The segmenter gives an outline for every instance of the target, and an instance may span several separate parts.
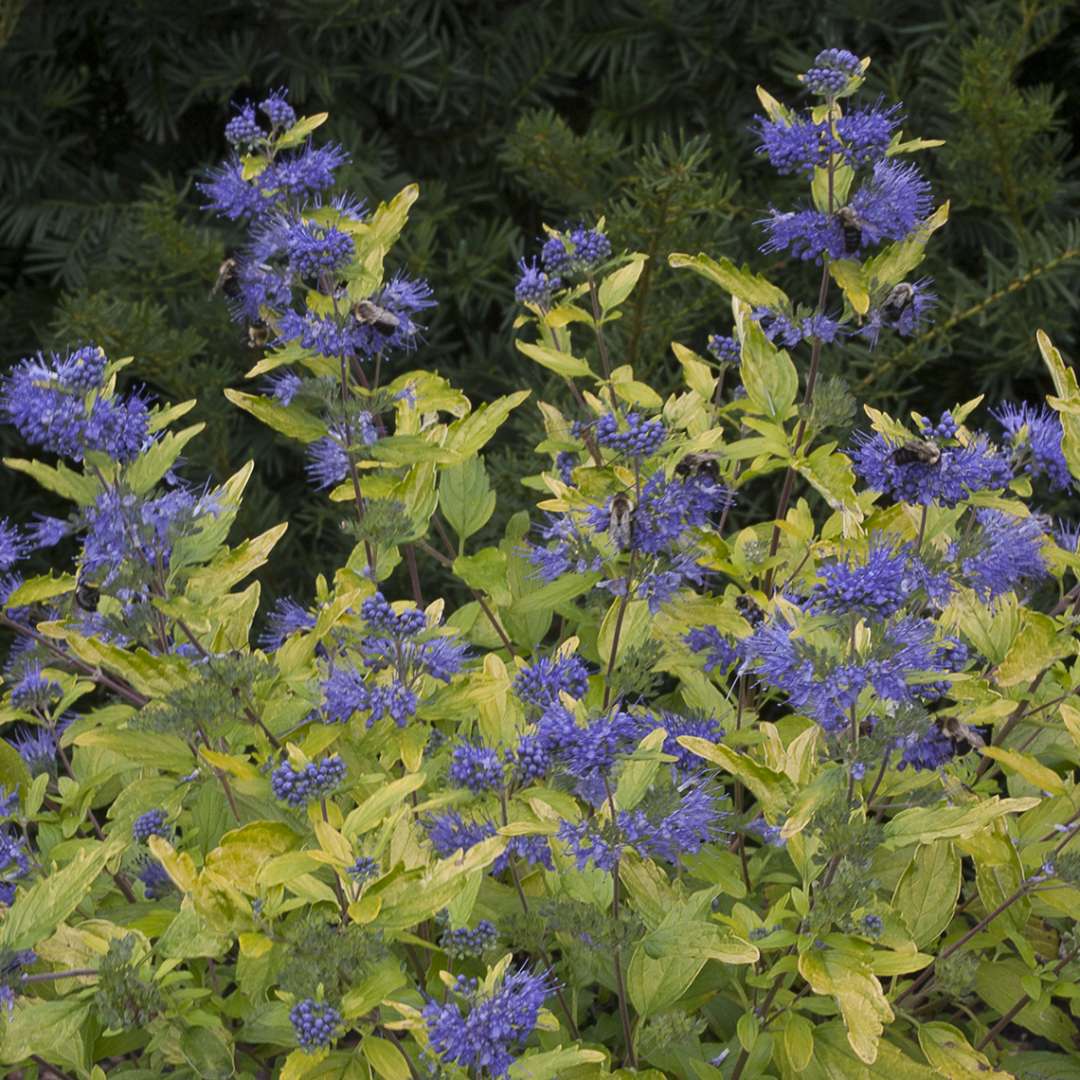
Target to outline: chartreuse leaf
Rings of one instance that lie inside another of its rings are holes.
[[[362,1053],[376,1074],[384,1080],[409,1080],[411,1074],[408,1061],[399,1049],[391,1041],[368,1034],[361,1042]]]
[[[461,542],[481,529],[491,517],[496,505],[496,496],[490,484],[482,457],[475,456],[439,471],[439,506],[443,516],[454,530]]]
[[[300,118],[274,141],[274,146],[276,150],[288,149],[301,144],[316,129],[328,119],[329,113],[323,112]]]
[[[1021,623],[1019,632],[1013,641],[1007,654],[996,670],[995,681],[999,686],[1006,687],[1028,682],[1058,659],[1075,653],[1075,642],[1071,636],[1060,633],[1056,621],[1050,616],[1024,608],[1020,611]]]
[[[1036,334],[1037,343],[1041,354],[1050,372],[1057,397],[1048,397],[1047,401],[1059,414],[1063,427],[1062,450],[1073,478],[1080,478],[1080,390],[1074,368],[1066,365],[1059,350],[1053,345],[1048,335],[1041,328]]]
[[[643,255],[636,255],[631,261],[606,276],[599,286],[598,297],[602,314],[606,316],[629,296],[641,274],[647,257]]]
[[[870,298],[867,278],[860,263],[842,259],[829,262],[828,267],[830,274],[840,287],[854,311],[860,315],[865,315],[868,311]]]
[[[76,473],[61,463],[54,467],[35,461],[13,458],[4,458],[3,462],[7,467],[30,476],[43,487],[81,506],[88,506],[94,502],[100,490],[100,485],[94,478]]]
[[[285,406],[267,399],[226,387],[224,394],[228,400],[272,429],[306,444],[313,442],[327,435],[329,430],[324,422],[298,405]]]
[[[669,265],[676,269],[687,268],[719,285],[729,293],[752,307],[766,307],[779,308],[787,306],[788,299],[785,293],[762,276],[744,268],[738,268],[727,258],[714,259],[703,253],[693,256],[681,253],[672,253],[668,259]]]
[[[954,914],[961,883],[961,860],[950,840],[937,840],[917,847],[908,866],[898,882],[892,898],[892,907],[903,920],[915,944],[921,948],[933,942],[948,926]]]
[[[591,369],[586,361],[561,350],[546,345],[529,343],[518,340],[515,343],[519,351],[542,366],[560,375],[570,378],[591,375]]]
[[[884,995],[880,983],[867,964],[854,953],[829,948],[821,950],[812,948],[799,956],[798,969],[815,993],[832,996],[836,1000],[844,1019],[850,1045],[859,1059],[872,1065],[878,1057],[878,1047],[885,1024],[894,1020],[894,1015]]]
[[[386,815],[402,803],[414,791],[420,788],[426,780],[426,774],[418,771],[381,786],[371,795],[350,812],[343,825],[342,831],[346,839],[354,842],[360,836],[381,824]]]
[[[85,898],[109,859],[122,849],[125,841],[113,840],[107,843],[86,842],[70,862],[39,880],[24,893],[18,896],[0,925],[0,948],[20,950],[29,948],[53,931],[59,923],[68,917]]]
[[[949,1080],[1013,1080],[1010,1074],[993,1069],[986,1056],[972,1048],[965,1036],[958,1028],[940,1021],[932,1021],[918,1025],[918,1036],[919,1044],[931,1065]]]
[[[244,541],[235,548],[221,552],[211,564],[191,575],[187,588],[187,595],[197,601],[209,602],[228,591],[234,585],[265,563],[270,552],[287,530],[288,523],[284,522],[255,537]]]
[[[740,373],[749,399],[761,413],[781,423],[787,417],[798,393],[798,374],[787,352],[776,348],[768,339],[757,322],[749,318],[745,308],[740,306],[738,315],[742,342],[742,358]]]
[[[790,1013],[787,1018],[783,1033],[784,1046],[789,1059],[796,1071],[801,1071],[807,1067],[813,1055],[814,1047],[813,1027],[807,1019],[798,1013]]]
[[[498,607],[511,603],[511,596],[507,581],[507,555],[496,547],[486,547],[472,555],[459,557],[454,560],[452,570],[463,581],[472,588],[489,595]]]
[[[890,244],[864,263],[863,272],[868,280],[875,281],[880,285],[893,285],[907,277],[923,260],[926,246],[932,233],[948,221],[950,203],[946,202],[921,224],[908,239]]]
[[[785,786],[787,782],[785,775],[769,769],[748,756],[723,745],[695,736],[679,736],[678,743],[698,756],[719,766],[743,782],[769,814],[784,809],[787,805]]]
[[[479,451],[491,438],[513,410],[530,396],[531,391],[523,390],[498,398],[491,402],[483,404],[471,413],[450,425],[444,446],[453,456],[451,461],[462,461]]]
[[[510,1066],[509,1075],[512,1080],[548,1080],[575,1075],[568,1071],[577,1067],[593,1064],[598,1065],[608,1057],[604,1052],[598,1050],[569,1048],[537,1053],[527,1053],[519,1058]],[[635,1073],[644,1080],[648,1080],[649,1069],[646,1073]]]
[[[999,762],[1005,767],[1006,771],[1015,773],[1038,789],[1053,794],[1064,794],[1067,789],[1065,783],[1059,775],[1041,763],[1031,755],[995,746],[989,746],[982,749],[983,755]]]
[[[205,423],[197,423],[186,428],[179,432],[170,432],[156,442],[130,465],[125,474],[127,484],[135,494],[142,495],[151,490],[176,462],[187,443],[205,428]]]
[[[974,990],[985,1003],[1001,1014],[1010,1010],[1025,993],[1021,980],[1031,971],[1021,958],[1010,958],[983,962],[975,975]],[[1032,1033],[1054,1042],[1071,1053],[1075,1052],[1076,1022],[1053,1003],[1049,995],[1045,995],[1038,1001],[1029,1001],[1014,1018],[1014,1023]]]
[[[783,1080],[941,1080],[941,1075],[934,1069],[913,1060],[888,1041],[882,1040],[879,1045],[877,1057],[873,1063],[867,1063],[857,1056],[850,1044],[841,1023],[835,1021],[815,1025],[813,1056],[805,1069],[797,1070],[787,1057],[783,1040],[778,1040],[777,1047]]]
[[[387,253],[398,238],[408,220],[409,211],[420,195],[419,187],[415,182],[405,186],[388,202],[381,202],[373,214],[362,222],[340,222],[339,227],[346,228],[355,236],[357,255],[362,260],[368,252]],[[353,295],[350,289],[350,296],[355,300],[363,298],[367,294]]]
[[[515,601],[514,608],[516,614],[527,614],[540,611],[551,611],[591,590],[603,575],[598,572],[588,572],[581,574],[566,574],[552,582],[548,582],[534,589]]]
[[[960,806],[943,805],[933,808],[916,807],[899,812],[884,828],[886,847],[895,848],[914,843],[928,843],[937,839],[970,837],[996,819],[1006,814],[1022,812],[1040,804],[1038,798],[1001,798],[994,796],[989,799]]]
[[[41,575],[28,579],[10,594],[4,605],[9,609],[41,602],[73,591],[76,586],[76,578],[72,575],[64,574],[54,577],[51,571],[45,575]]]
[[[185,1060],[201,1080],[227,1080],[235,1075],[235,1068],[232,1042],[224,1028],[219,1024],[211,1027],[204,1026],[190,1027],[183,1032],[180,1041],[180,1050]]]
[[[671,348],[683,369],[683,375],[687,386],[707,402],[712,402],[715,392],[717,378],[712,369],[698,354],[677,342],[672,342]]]
[[[11,1015],[6,1017],[0,1051],[0,1062],[12,1065],[23,1064],[35,1054],[46,1061],[72,1070],[81,1075],[88,1075],[92,1058],[85,1034],[85,1028],[92,1011],[92,1003],[75,997],[68,997],[56,1001],[23,1000]]]

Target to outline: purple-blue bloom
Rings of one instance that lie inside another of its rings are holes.
[[[1002,425],[1009,436],[1014,452],[1014,463],[1033,478],[1045,474],[1052,488],[1067,491],[1072,485],[1072,478],[1062,450],[1063,429],[1059,415],[1045,406],[1034,407],[1025,402],[1017,406],[1009,401],[990,412]]]
[[[535,663],[522,669],[515,679],[513,686],[514,693],[525,703],[542,709],[559,700],[560,692],[565,692],[577,699],[583,698],[588,690],[588,668],[578,656],[540,657]]]
[[[497,752],[489,747],[465,741],[454,748],[449,771],[449,779],[454,786],[467,788],[475,794],[479,794],[485,791],[496,791],[502,789],[503,779],[503,765]]]
[[[818,573],[823,580],[815,588],[812,599],[815,609],[837,614],[852,612],[866,618],[881,619],[892,615],[903,606],[911,591],[908,569],[911,552],[905,547],[895,548],[887,542],[872,542],[866,558],[858,561],[851,556],[819,566]]]
[[[561,279],[556,275],[549,275],[538,265],[535,256],[527,263],[524,258],[519,260],[520,275],[515,288],[515,298],[519,303],[532,304],[543,309],[550,308],[554,292],[561,287]]]
[[[310,1054],[322,1048],[330,1046],[342,1033],[342,1018],[339,1011],[325,1002],[318,1002],[311,998],[306,998],[294,1005],[289,1014],[298,1042],[305,1051]]]
[[[135,840],[144,843],[148,841],[151,836],[156,835],[169,839],[172,835],[172,829],[167,823],[167,819],[165,811],[159,808],[155,808],[140,815],[133,824],[133,835]]]
[[[17,526],[12,524],[6,516],[0,522],[0,572],[9,570],[13,565],[24,557],[30,547],[35,546],[29,542],[29,538],[23,535]]]
[[[970,586],[990,599],[1015,589],[1022,581],[1044,577],[1049,571],[1042,554],[1044,534],[1039,522],[1034,517],[1017,517],[1002,511],[983,508],[974,511],[979,528],[975,538],[976,553],[961,560],[960,572]]]
[[[271,92],[264,100],[259,103],[259,110],[265,114],[274,128],[288,129],[296,122],[296,113],[287,100],[288,92],[286,88],[280,88]]]
[[[821,51],[815,59],[814,64],[801,78],[807,89],[812,93],[832,99],[845,88],[852,77],[861,73],[861,65],[857,56],[847,50],[833,48]]]
[[[691,629],[682,639],[693,652],[706,652],[704,671],[709,672],[715,670],[726,671],[740,658],[737,646],[725,639],[716,626],[705,626]]]
[[[474,929],[463,927],[451,929],[445,932],[440,943],[450,957],[481,957],[485,952],[494,948],[498,940],[498,933],[496,927],[490,920],[480,919]]]
[[[622,419],[609,411],[596,420],[595,431],[598,444],[629,457],[644,458],[656,453],[666,438],[666,428],[660,419],[650,419],[629,410]]]
[[[287,760],[280,763],[271,773],[271,785],[274,796],[294,807],[305,805],[309,800],[324,797],[340,784],[347,774],[347,768],[343,760],[336,754],[324,758],[317,763],[311,762],[298,770]]]
[[[441,1004],[433,999],[425,1006],[423,1013],[432,1050],[444,1061],[496,1078],[506,1076],[515,1059],[513,1050],[528,1037],[535,1027],[540,1009],[554,987],[550,977],[546,972],[534,972],[523,967],[507,972],[499,986],[488,996],[481,996],[477,980],[459,976],[453,988],[456,999]]]
[[[286,233],[285,247],[291,270],[301,278],[318,278],[323,274],[331,274],[348,264],[354,254],[354,245],[352,237],[332,226],[322,226],[300,220],[293,223]]]

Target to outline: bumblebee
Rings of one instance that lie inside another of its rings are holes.
[[[352,314],[362,325],[371,325],[380,333],[387,336],[395,332],[400,325],[401,321],[399,317],[392,312],[369,300],[359,300],[351,309]]]
[[[845,206],[836,211],[836,216],[841,226],[843,233],[845,255],[854,255],[860,248],[862,241],[862,233],[863,221],[851,206]]]
[[[675,475],[682,478],[688,478],[692,476],[703,476],[713,483],[718,483],[720,478],[719,463],[719,455],[708,453],[690,453],[685,456],[674,469]]]
[[[219,265],[216,281],[209,294],[211,298],[220,292],[230,299],[235,299],[239,291],[236,273],[237,269],[237,262],[233,257],[228,257]]]
[[[882,305],[881,310],[883,316],[888,322],[895,324],[900,318],[906,309],[912,304],[915,294],[914,287],[906,282],[901,282],[891,289]]]
[[[940,732],[951,740],[955,752],[960,753],[966,748],[982,749],[986,746],[985,740],[977,731],[953,716],[942,716],[934,719]]]
[[[250,348],[257,349],[264,347],[268,342],[270,338],[270,329],[268,325],[260,320],[251,324],[248,329],[248,343]]]
[[[633,538],[633,505],[627,495],[620,493],[613,497],[611,504],[608,527],[608,533],[615,547],[620,551],[624,551],[630,548]]]
[[[941,451],[937,444],[929,440],[911,439],[895,449],[892,454],[893,463],[899,466],[914,464],[920,464],[932,467],[937,466],[941,459]]]
[[[100,599],[100,588],[92,584],[80,581],[75,587],[75,602],[83,611],[92,612],[97,610]]]

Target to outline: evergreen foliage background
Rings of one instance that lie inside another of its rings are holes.
[[[135,354],[129,375],[171,401],[199,397],[198,416],[210,422],[192,464],[220,479],[253,455],[258,465],[240,529],[249,536],[286,517],[292,524],[264,586],[271,595],[308,589],[313,559],[330,567],[349,545],[330,508],[299,496],[306,483],[296,451],[227,404],[220,390],[239,384],[256,357],[222,303],[205,303],[225,253],[238,237],[209,223],[192,182],[226,150],[221,131],[232,103],[284,85],[299,113],[331,112],[326,131],[352,154],[339,180],[374,203],[415,179],[422,193],[402,246],[407,271],[428,278],[441,302],[432,314],[420,364],[441,370],[478,402],[540,376],[512,350],[516,260],[537,250],[541,226],[606,217],[613,245],[652,254],[633,309],[615,330],[615,355],[664,392],[672,337],[703,351],[708,333],[731,328],[706,284],[666,269],[664,257],[673,249],[750,259],[761,239],[753,222],[795,190],[754,155],[753,85],[793,98],[794,74],[830,44],[875,57],[867,84],[891,101],[903,97],[907,129],[947,143],[924,160],[937,189],[953,198],[952,215],[925,265],[942,298],[936,325],[922,339],[832,350],[832,369],[859,402],[933,412],[980,393],[1034,397],[1046,392],[1033,334],[1041,326],[1067,354],[1076,354],[1080,263],[1076,150],[1080,133],[1080,10],[1066,0],[886,5],[855,0],[818,3],[687,0],[474,0],[270,0],[113,3],[109,0],[8,3],[0,6],[0,276],[0,352],[7,364],[40,348],[94,340],[115,356]],[[518,451],[543,437],[536,413],[522,409],[488,462],[499,488],[500,517],[530,501],[511,479]],[[764,268],[783,287],[814,271],[799,263]],[[7,478],[9,497],[31,503],[42,495]],[[563,388],[555,382],[538,390],[558,400]]]

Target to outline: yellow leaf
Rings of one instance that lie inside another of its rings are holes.
[[[992,1069],[987,1057],[971,1047],[963,1033],[952,1025],[938,1021],[918,1025],[918,1038],[920,1046],[931,1065],[949,1080],[1013,1080],[1011,1074]]]
[[[1039,789],[1054,794],[1064,794],[1067,788],[1060,776],[1028,754],[988,745],[981,750],[984,755],[998,761]]]
[[[868,1064],[873,1064],[877,1058],[879,1042],[885,1025],[894,1019],[894,1015],[883,993],[880,982],[872,973],[867,965],[854,955],[830,949],[820,950],[813,948],[799,957],[798,970],[816,993],[833,996],[841,1010],[851,1047],[859,1058]]]

